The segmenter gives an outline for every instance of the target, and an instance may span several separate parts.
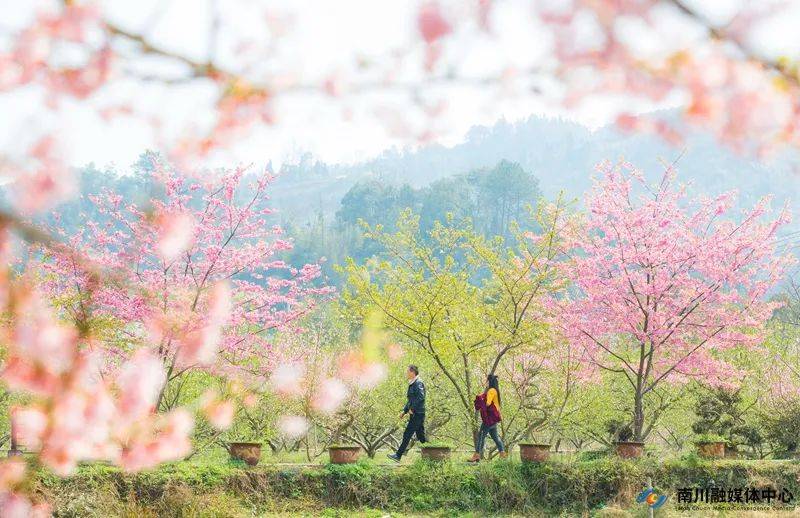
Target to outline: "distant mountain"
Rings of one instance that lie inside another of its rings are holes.
[[[596,163],[606,159],[614,161],[623,157],[642,169],[648,177],[656,180],[663,170],[662,162],[676,162],[680,181],[691,183],[693,194],[715,195],[733,189],[739,190],[741,207],[751,207],[762,196],[774,194],[773,208],[800,198],[800,172],[797,157],[782,157],[766,163],[738,155],[719,144],[714,137],[700,133],[688,135],[685,147],[677,148],[652,135],[622,133],[610,126],[593,131],[576,123],[563,120],[532,117],[520,123],[501,122],[489,127],[475,127],[466,136],[463,142],[451,147],[432,145],[413,150],[390,150],[375,158],[356,164],[326,164],[307,154],[297,163],[284,168],[271,189],[272,206],[278,210],[277,220],[307,242],[304,260],[313,260],[322,255],[330,257],[346,256],[358,245],[348,241],[337,253],[322,246],[316,241],[327,242],[337,223],[337,213],[343,206],[342,201],[355,185],[398,187],[397,193],[415,191],[414,197],[427,196],[425,203],[419,199],[416,211],[439,204],[442,211],[453,204],[452,196],[463,196],[461,192],[446,192],[451,188],[435,182],[479,171],[495,169],[505,160],[537,178],[536,190],[551,199],[563,191],[567,197],[580,199],[590,186]],[[152,190],[143,176],[128,171],[101,170],[90,164],[80,170],[80,196],[59,207],[62,225],[68,229],[98,215],[86,198],[108,187],[132,201],[143,201]],[[351,194],[348,210],[360,218],[370,213],[389,217],[398,207],[381,208],[382,199],[373,199],[370,207],[358,207],[358,197]],[[781,244],[800,251],[800,223],[796,217]],[[0,186],[0,207],[7,206],[9,193]],[[145,170],[150,162],[142,158],[132,170]],[[660,115],[665,119],[675,118],[675,113],[665,112]],[[359,234],[353,223],[350,234]]]
[[[786,158],[767,163],[738,155],[718,143],[712,136],[696,133],[689,136],[685,147],[677,148],[652,135],[620,133],[613,125],[593,131],[576,123],[563,120],[533,117],[518,123],[501,122],[491,127],[473,127],[462,143],[452,147],[432,145],[411,151],[391,150],[373,159],[354,165],[324,164],[307,155],[297,164],[285,168],[275,185],[273,199],[285,218],[305,219],[321,213],[328,215],[335,212],[343,195],[358,181],[377,179],[390,184],[421,187],[441,178],[495,165],[503,159],[518,163],[539,179],[541,191],[550,198],[562,191],[569,196],[579,198],[591,184],[595,165],[605,159],[616,160],[622,157],[640,167],[650,177],[655,177],[664,169],[660,161],[676,162],[680,180],[692,183],[692,191],[711,195],[733,189],[740,191],[740,204],[750,206],[763,195],[774,194],[775,204],[800,198],[800,178],[794,162]],[[665,111],[664,118],[673,115]]]

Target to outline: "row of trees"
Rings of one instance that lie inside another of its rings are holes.
[[[690,199],[670,168],[654,186],[629,164],[601,164],[594,190],[587,194],[585,215],[560,199],[532,207],[524,228],[511,223],[507,237],[484,235],[467,219],[450,214],[425,229],[412,209],[404,209],[390,228],[361,221],[366,239],[372,242],[377,254],[363,262],[351,259],[340,268],[346,282],[333,321],[346,322],[354,329],[377,313],[393,344],[402,348],[404,357],[389,357],[387,345],[382,359],[390,365],[388,379],[365,392],[351,391],[353,397],[340,411],[320,422],[312,413],[305,416],[327,440],[346,439],[363,445],[370,454],[397,439],[398,423],[393,419],[402,398],[402,371],[408,361],[422,365],[432,398],[430,425],[436,435],[460,442],[475,435],[479,422],[471,404],[489,372],[499,374],[503,382],[503,435],[510,446],[531,437],[579,448],[609,442],[621,427],[631,427],[633,440],[651,440],[680,449],[694,433],[715,433],[759,456],[791,451],[796,447],[781,431],[797,414],[795,355],[798,302],[770,295],[793,260],[777,252],[779,229],[788,221],[785,208],[770,218],[767,200],[737,217],[730,217],[736,200],[730,192],[714,198]],[[759,401],[772,393],[770,402]]]
[[[144,204],[131,203],[111,191],[91,198],[96,219],[87,218],[80,233],[29,229],[33,243],[23,276],[9,270],[4,380],[11,391],[14,436],[60,473],[70,473],[80,460],[104,458],[136,470],[245,433],[268,440],[273,449],[304,447],[309,458],[333,440],[360,442],[371,454],[397,437],[395,398],[402,395],[402,366],[409,361],[422,364],[432,395],[429,427],[433,436],[475,437],[479,423],[471,402],[489,372],[504,379],[503,432],[509,446],[538,434],[579,447],[588,441],[607,440],[599,423],[612,415],[629,423],[637,441],[651,437],[697,379],[709,387],[728,389],[747,373],[780,385],[787,379],[776,365],[742,361],[765,343],[765,324],[781,304],[764,300],[791,260],[775,252],[777,232],[788,219],[785,210],[770,218],[766,201],[736,219],[725,217],[733,205],[733,195],[691,201],[669,168],[653,187],[630,164],[601,164],[595,188],[586,196],[587,215],[561,200],[536,203],[524,225],[511,221],[505,235],[487,235],[467,219],[448,213],[425,228],[411,208],[402,210],[392,228],[362,222],[364,237],[376,245],[375,255],[361,262],[351,258],[340,269],[347,283],[335,307],[312,311],[332,290],[319,286],[320,266],[311,264],[296,269],[282,259],[292,246],[279,227],[268,225],[267,190],[271,176],[236,170],[202,178],[183,177],[152,155],[147,173],[152,194]],[[98,432],[87,436],[68,410],[76,408]],[[51,239],[61,232],[69,239],[65,245]],[[781,391],[791,398],[791,385]]]
[[[700,376],[667,379],[645,397],[642,413],[647,417],[645,441],[665,451],[679,452],[690,446],[697,433],[718,436],[741,454],[756,458],[796,456],[800,447],[795,432],[800,415],[800,393],[795,389],[800,381],[796,350],[800,328],[792,317],[800,307],[800,298],[792,288],[775,296],[784,304],[766,324],[762,342],[756,347],[736,347],[724,354],[734,376],[720,384]],[[360,444],[371,457],[381,448],[396,447],[403,429],[396,416],[402,404],[405,366],[410,362],[419,365],[429,391],[428,424],[434,439],[470,449],[474,417],[459,398],[457,386],[428,350],[402,337],[398,343],[390,332],[379,336],[377,355],[389,365],[387,376],[369,389],[353,389],[334,413],[322,413],[315,409],[313,389],[288,398],[265,397],[256,408],[239,413],[232,429],[220,439],[257,439],[266,441],[274,451],[300,451],[310,459],[323,454],[332,442]],[[560,347],[552,344],[540,351],[508,352],[496,371],[501,377],[504,421],[500,425],[505,442],[513,446],[524,439],[548,442],[558,449],[585,451],[610,446],[622,428],[631,428],[633,400],[631,385],[621,374],[600,370],[587,377],[577,355],[571,363],[555,355]],[[303,339],[309,365],[326,365],[326,374],[334,373],[341,364],[335,359],[350,348],[349,330],[359,328],[359,321],[342,303],[329,304],[309,317]],[[284,438],[277,416],[282,412],[302,414],[310,430],[305,437]],[[480,391],[483,375],[497,356],[497,350],[488,348],[469,357],[474,374],[472,391]],[[444,369],[459,369],[461,351],[453,348]],[[462,369],[452,377],[466,386]]]
[[[474,434],[478,424],[472,405],[472,394],[479,392],[486,374],[501,372],[519,394],[519,408],[505,406],[509,416],[506,433],[512,443],[555,419],[560,422],[571,409],[570,399],[577,385],[606,382],[630,395],[625,406],[636,441],[648,439],[662,414],[678,402],[682,387],[696,378],[711,386],[728,386],[745,373],[735,365],[734,358],[759,346],[764,338],[763,327],[780,303],[765,301],[767,293],[779,281],[791,259],[775,252],[777,230],[788,221],[786,209],[767,219],[766,199],[735,220],[724,217],[733,207],[734,197],[730,192],[713,199],[690,200],[670,168],[653,187],[629,164],[601,164],[600,178],[586,199],[587,217],[569,212],[561,201],[540,205],[533,215],[537,232],[518,233],[513,239],[487,238],[475,231],[469,222],[438,222],[423,236],[418,217],[406,210],[398,220],[396,233],[365,224],[365,235],[380,244],[381,254],[361,264],[349,261],[343,303],[358,316],[377,308],[394,334],[428,356],[446,381],[446,392],[457,404],[466,428]],[[546,399],[523,397],[549,386]]]
[[[445,223],[448,218],[458,221],[471,220],[475,231],[488,238],[500,236],[508,240],[515,238],[510,224],[515,221],[525,230],[536,222],[528,217],[527,208],[537,204],[542,195],[537,177],[516,163],[502,160],[492,168],[480,169],[438,180],[425,187],[415,188],[407,184],[397,185],[378,179],[357,183],[345,193],[333,218],[320,211],[305,225],[287,221],[287,229],[297,238],[295,247],[290,255],[292,261],[312,261],[319,257],[331,258],[330,266],[324,270],[334,284],[341,285],[345,279],[332,267],[351,258],[360,263],[381,252],[381,244],[375,240],[365,238],[361,225],[362,221],[389,231],[397,231],[397,223],[404,210],[410,209],[419,217],[420,237],[423,241],[429,241],[429,234],[437,223]]]

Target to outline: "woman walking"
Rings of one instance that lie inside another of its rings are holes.
[[[497,447],[500,458],[506,458],[507,456],[503,443],[498,433],[498,424],[501,420],[500,409],[500,401],[499,384],[497,376],[490,373],[487,377],[487,389],[481,394],[476,396],[474,404],[476,409],[480,412],[482,423],[480,427],[476,444],[476,451],[468,462],[479,462],[483,455],[485,440],[487,435],[491,436]]]

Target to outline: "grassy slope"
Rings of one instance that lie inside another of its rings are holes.
[[[713,485],[729,487],[787,487],[800,499],[800,463],[784,461],[730,461],[704,462],[694,459],[657,462],[651,459],[635,462],[603,458],[589,461],[560,461],[539,465],[526,465],[511,461],[495,461],[471,467],[461,463],[431,464],[420,461],[394,468],[363,462],[356,465],[313,467],[264,466],[248,469],[230,463],[188,462],[170,464],[153,471],[128,476],[111,467],[99,465],[83,466],[75,477],[63,480],[42,472],[36,485],[43,497],[54,502],[58,516],[263,516],[293,514],[340,516],[384,516],[388,510],[395,516],[516,514],[530,516],[574,515],[645,516],[644,508],[635,504],[634,498],[649,476],[663,493],[672,494],[675,488]],[[694,513],[675,513],[670,502],[656,516],[698,515]]]

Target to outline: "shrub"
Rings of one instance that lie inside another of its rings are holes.
[[[610,437],[612,442],[627,442],[631,440],[634,434],[630,423],[616,419],[607,421],[606,430]]]
[[[717,434],[709,433],[705,433],[703,434],[698,434],[694,440],[695,444],[717,443],[720,442],[728,442],[723,436]]]
[[[57,516],[248,516],[273,513],[307,512],[316,515],[326,509],[379,509],[390,512],[425,514],[436,512],[487,514],[509,513],[526,515],[591,514],[610,506],[632,508],[636,496],[650,477],[659,491],[670,494],[680,487],[763,487],[784,488],[800,496],[800,465],[783,461],[711,461],[689,456],[655,463],[644,459],[633,461],[610,457],[584,461],[554,461],[543,463],[495,462],[469,466],[452,463],[427,463],[422,461],[390,468],[377,465],[367,459],[348,465],[328,465],[316,468],[280,468],[269,466],[246,469],[202,464],[178,463],[140,474],[125,474],[113,468],[93,466],[82,467],[76,476],[65,480],[41,472],[36,490],[54,505]]]

